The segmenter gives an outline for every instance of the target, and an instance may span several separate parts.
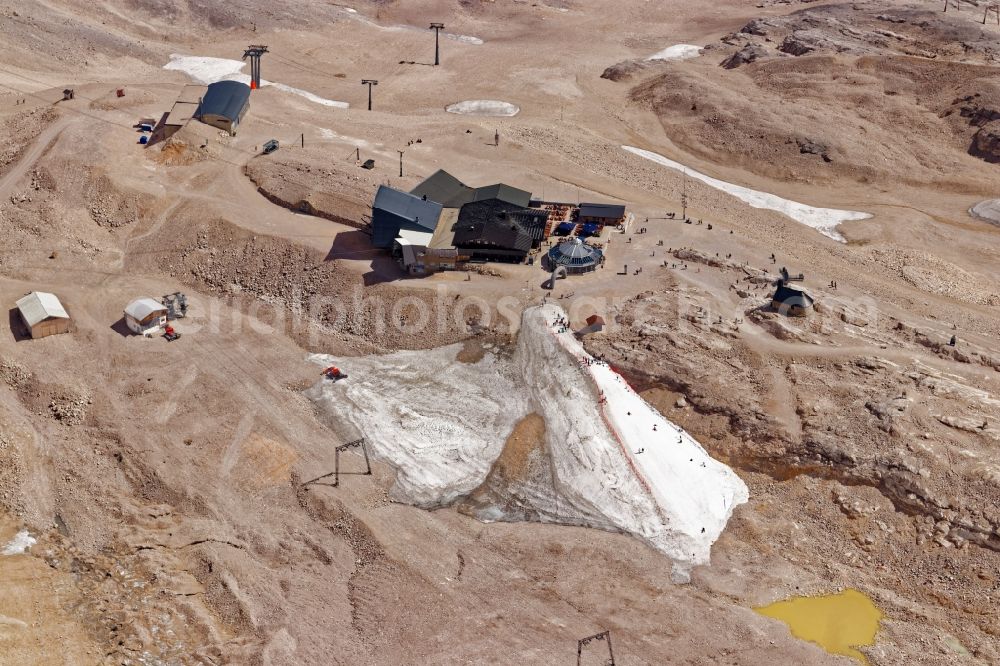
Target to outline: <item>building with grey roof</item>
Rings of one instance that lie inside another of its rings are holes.
[[[442,212],[441,204],[381,184],[378,190],[372,208],[372,243],[376,248],[391,249],[402,231],[425,232],[433,233],[437,226]]]
[[[443,170],[438,170],[412,190],[411,194],[415,196],[439,203],[446,208],[459,208],[466,203],[473,201],[475,197],[475,190],[460,181],[449,173]]]
[[[603,261],[603,251],[584,242],[578,236],[566,240],[549,250],[548,259],[551,268],[564,267],[568,273],[581,273],[595,270]]]
[[[530,204],[531,194],[523,190],[501,183],[475,188],[468,186],[449,173],[443,170],[438,170],[412,190],[410,194],[439,203],[446,208],[460,208],[469,203],[476,201],[486,201],[494,199],[525,208]]]
[[[531,198],[531,193],[513,187],[502,183],[492,185],[476,188],[475,193],[474,201],[480,201],[497,200],[523,208],[528,208]]]
[[[228,131],[231,135],[235,135],[239,124],[248,109],[251,89],[248,85],[235,81],[219,81],[208,86],[198,110],[198,118],[204,123]]]
[[[626,209],[625,205],[615,204],[587,203],[580,203],[577,223],[599,224],[602,228],[605,225],[616,225],[620,223],[624,220]]]
[[[514,263],[522,263],[532,246],[531,236],[517,223],[507,219],[489,216],[473,220],[459,220],[454,227],[454,243],[460,254],[468,256],[475,261],[500,261]],[[466,206],[476,206],[475,202]]]

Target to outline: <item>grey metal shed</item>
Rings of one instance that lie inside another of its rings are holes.
[[[204,123],[225,130],[234,136],[240,122],[248,109],[251,89],[248,85],[235,81],[220,81],[209,85],[201,103],[198,113],[199,119]]]

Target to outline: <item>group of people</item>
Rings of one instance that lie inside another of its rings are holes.
[[[557,333],[565,333],[569,331],[569,323],[565,316],[561,316],[556,318],[552,324],[556,329]]]

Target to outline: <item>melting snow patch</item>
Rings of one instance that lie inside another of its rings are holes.
[[[699,56],[703,47],[694,45],[684,44],[678,44],[666,48],[661,51],[646,58],[645,61],[673,61],[691,59]]]
[[[443,33],[442,36],[452,40],[471,45],[481,45],[485,42],[481,38],[465,35],[447,33]]]
[[[397,476],[392,498],[426,508],[447,505],[479,486],[517,421],[528,411],[527,401],[519,397],[511,374],[490,353],[477,364],[465,364],[455,359],[462,344],[422,351],[404,351],[382,356],[337,359],[319,354],[309,358],[323,366],[335,364],[350,376],[337,382],[322,380],[307,393],[311,399],[337,415],[338,422],[365,437],[373,452],[396,469]]]
[[[272,86],[279,90],[300,96],[312,102],[325,106],[337,108],[349,108],[349,103],[323,98],[307,91],[295,88],[279,83],[274,83],[262,80],[262,86]]]
[[[468,100],[449,105],[446,109],[447,112],[456,114],[480,116],[499,116],[508,117],[516,115],[520,110],[518,106],[507,102],[494,100]]]
[[[37,540],[29,534],[28,530],[20,530],[14,537],[3,549],[0,554],[7,556],[20,554],[24,554],[29,548],[37,543]]]
[[[842,243],[846,243],[846,238],[835,229],[843,222],[867,219],[873,216],[867,213],[815,207],[782,198],[776,195],[758,191],[716,179],[698,172],[657,153],[630,146],[621,146],[624,150],[667,167],[680,171],[717,189],[725,192],[743,201],[754,208],[773,210],[784,214],[798,222],[815,229],[825,236]]]
[[[975,217],[996,225],[1000,225],[1000,199],[984,200],[978,203],[969,209],[969,213]]]
[[[350,18],[380,30],[393,31],[415,31],[426,32],[426,28],[421,28],[416,26],[403,24],[391,25],[384,25],[372,20],[350,7],[343,6],[339,9],[347,14]],[[470,45],[482,45],[485,41],[478,37],[473,36],[442,32],[440,36],[447,39]]]
[[[241,72],[246,63],[237,60],[209,57],[172,54],[164,69],[183,72],[196,82],[205,85],[225,80],[240,81],[249,84],[251,77]]]
[[[183,72],[196,82],[205,85],[225,80],[238,81],[250,85],[250,77],[242,72],[245,63],[241,61],[220,58],[197,56],[188,56],[172,54],[170,62],[165,65],[164,69]],[[261,86],[272,86],[281,91],[300,96],[312,102],[325,106],[337,108],[349,108],[349,104],[345,102],[326,99],[304,90],[299,89],[280,83],[271,82],[261,79]]]
[[[328,140],[342,142],[368,150],[372,149],[373,145],[368,141],[364,139],[357,138],[339,134],[332,130],[327,128],[319,128],[320,133],[323,138]],[[374,146],[383,147],[383,143],[376,143]]]
[[[507,481],[524,484],[537,520],[589,526],[634,535],[672,558],[675,580],[687,580],[691,566],[709,563],[711,546],[722,532],[735,507],[748,499],[747,487],[731,469],[710,457],[697,441],[646,403],[614,369],[591,358],[573,333],[559,323],[566,313],[556,305],[533,307],[524,313],[515,353],[510,360],[490,354],[474,365],[455,360],[460,344],[433,350],[357,358],[311,357],[323,366],[334,362],[350,376],[338,382],[321,381],[306,394],[335,417],[337,424],[351,424],[358,432],[342,433],[342,437],[364,435],[373,453],[397,469],[392,498],[429,508],[444,505],[466,497],[481,485],[517,422],[533,411],[545,421],[545,446],[534,455],[547,456],[547,471],[540,476]],[[486,521],[507,519],[506,506],[493,504],[475,512]]]

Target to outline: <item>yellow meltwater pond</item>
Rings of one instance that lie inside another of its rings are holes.
[[[873,645],[883,614],[868,597],[857,590],[847,589],[843,593],[813,597],[797,597],[754,609],[757,613],[783,621],[789,626],[792,634],[798,638],[816,643],[832,654],[849,656],[863,663],[868,663],[864,655],[855,647]]]

